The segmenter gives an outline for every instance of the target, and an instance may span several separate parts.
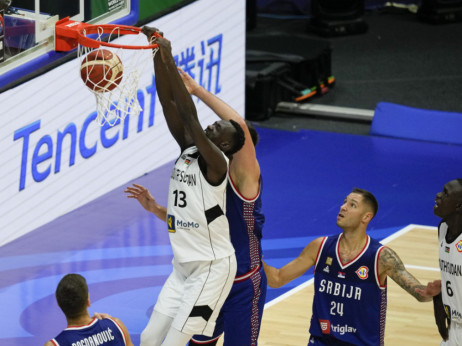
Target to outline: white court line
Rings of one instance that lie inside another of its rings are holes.
[[[284,300],[308,286],[314,283],[314,278],[309,280],[290,290],[265,304],[264,310]],[[386,244],[399,237],[416,228],[426,230],[437,231],[437,227],[428,226],[413,224],[411,224],[394,233],[381,241],[382,244]],[[439,271],[439,268],[427,267],[418,266],[414,265],[406,265],[407,268],[418,269],[433,271]]]
[[[412,230],[412,229],[419,228],[426,230],[428,230],[437,231],[437,227],[426,226],[414,224],[411,224],[398,231],[386,238],[381,241],[382,244],[385,244],[399,237]]]
[[[440,271],[440,269],[436,267],[428,267],[413,265],[405,265],[406,268],[416,269],[420,270],[435,271]]]

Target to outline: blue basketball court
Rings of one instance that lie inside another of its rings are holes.
[[[270,265],[281,266],[297,256],[307,243],[316,237],[340,232],[335,223],[337,214],[344,198],[354,186],[366,189],[374,193],[379,202],[379,212],[370,225],[369,234],[374,238],[383,239],[409,224],[436,226],[439,220],[431,213],[435,195],[447,181],[459,177],[462,170],[462,146],[375,136],[365,136],[303,130],[292,132],[257,127],[261,139],[257,149],[264,179],[263,196],[263,207],[266,217],[263,244],[264,258]],[[124,191],[125,185],[76,210],[57,219],[2,247],[0,253],[0,303],[2,307],[0,314],[0,346],[23,346],[43,344],[66,326],[65,320],[55,301],[54,292],[57,284],[63,275],[71,272],[83,274],[88,280],[92,304],[90,312],[107,312],[122,319],[128,328],[134,343],[139,344],[139,336],[146,324],[161,287],[170,272],[172,255],[166,225],[145,211],[136,201],[126,198]],[[158,201],[165,203],[172,163],[166,165],[133,181],[149,188]],[[310,272],[281,289],[270,289],[266,301],[270,301],[312,277]]]

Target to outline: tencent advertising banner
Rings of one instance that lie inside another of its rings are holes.
[[[138,96],[143,111],[137,116],[129,116],[115,126],[100,126],[95,122],[96,106],[94,96],[84,85],[79,76],[79,60],[75,59],[0,95],[2,125],[0,129],[1,162],[0,169],[1,190],[0,197],[0,246],[5,244],[79,207],[116,188],[123,186],[139,176],[175,159],[180,152],[168,130],[156,92],[152,60],[139,81]],[[148,25],[158,27],[172,43],[172,50],[178,65],[191,74],[195,80],[234,107],[239,113],[244,114],[245,68],[245,2],[232,0],[199,0]],[[218,119],[202,102],[194,98],[200,120],[204,127]],[[130,35],[119,40],[130,45]]]

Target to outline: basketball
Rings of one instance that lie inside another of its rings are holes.
[[[106,49],[98,49],[89,53],[82,61],[80,70],[82,79],[86,86],[93,91],[98,92],[106,92],[112,90],[118,86],[122,79],[123,75],[123,67],[120,58],[114,53]]]

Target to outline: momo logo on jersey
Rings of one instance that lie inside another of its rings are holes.
[[[361,266],[356,272],[356,273],[360,279],[364,280],[368,278],[368,276],[369,268],[366,266]]]
[[[446,307],[450,310],[451,310],[451,314],[450,314],[453,319],[457,320],[461,320],[462,318],[462,313],[453,308],[452,311],[451,308],[448,306]],[[449,315],[446,310],[447,317],[448,315],[449,317]]]
[[[41,182],[48,178],[51,173],[57,174],[61,171],[63,158],[68,162],[68,166],[72,167],[80,159],[89,159],[102,150],[108,149],[128,138],[130,128],[135,127],[137,133],[142,132],[147,118],[148,127],[154,126],[156,88],[154,76],[151,84],[144,89],[138,90],[137,97],[143,110],[137,117],[131,118],[129,114],[122,122],[118,118],[113,127],[106,123],[101,127],[94,121],[97,117],[97,111],[92,112],[81,124],[72,122],[52,134],[42,131],[42,121],[38,120],[21,127],[14,132],[13,140],[18,143],[16,155],[21,157],[19,175],[19,191],[26,189],[27,181],[31,179],[36,182]],[[144,94],[146,90],[148,97]]]
[[[186,221],[178,219],[176,219],[174,215],[167,214],[167,218],[168,230],[171,233],[175,233],[177,229],[184,229],[188,230],[193,229],[198,229],[199,227],[199,223],[190,221]]]
[[[168,230],[170,233],[174,233],[176,232],[175,225],[175,216],[168,214],[167,216],[167,220]]]

